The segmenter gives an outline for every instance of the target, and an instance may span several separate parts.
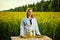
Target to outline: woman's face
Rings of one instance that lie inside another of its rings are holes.
[[[27,12],[29,16],[32,15],[32,10],[30,10]]]

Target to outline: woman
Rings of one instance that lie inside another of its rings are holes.
[[[20,29],[20,36],[22,36],[22,37],[26,34],[28,33],[26,32],[30,32],[30,36],[32,36],[32,33],[34,36],[39,35],[41,35],[39,31],[38,26],[36,19],[36,18],[33,17],[32,12],[32,8],[28,8],[30,9],[27,9],[26,13],[26,17],[23,18],[21,22]],[[34,33],[33,34],[32,31],[33,30]]]

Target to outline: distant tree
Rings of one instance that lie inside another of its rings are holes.
[[[44,5],[44,0],[41,0],[41,11],[45,10],[43,9]]]
[[[50,0],[49,9],[49,11],[60,11],[59,4],[59,0]]]
[[[51,1],[46,1],[45,3],[44,1],[43,10],[44,11],[49,11],[48,6],[50,2]]]
[[[36,9],[37,7],[36,11],[41,11],[41,4],[38,2],[36,5]]]
[[[24,11],[26,11],[27,7],[28,8],[26,4],[24,7]]]
[[[37,9],[35,3],[31,4],[34,5],[32,7],[34,12],[35,11],[36,13]]]

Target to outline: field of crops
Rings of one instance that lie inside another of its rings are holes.
[[[50,37],[54,40],[60,40],[60,12],[33,12],[34,17],[36,17],[38,24],[39,28],[39,32],[40,31],[42,35],[46,35]],[[10,38],[6,38],[12,36],[16,36],[20,34],[20,23],[23,17],[25,17],[26,13],[24,12],[0,12],[0,27],[1,33],[0,31],[1,40],[3,40],[3,38],[7,39],[8,39]],[[8,35],[9,35],[9,36],[8,37]],[[4,36],[5,37],[3,37],[3,36]]]

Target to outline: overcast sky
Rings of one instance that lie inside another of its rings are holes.
[[[0,11],[5,10],[6,10],[17,7],[27,4],[33,4],[33,2],[36,3],[42,1],[40,0],[0,0]]]

